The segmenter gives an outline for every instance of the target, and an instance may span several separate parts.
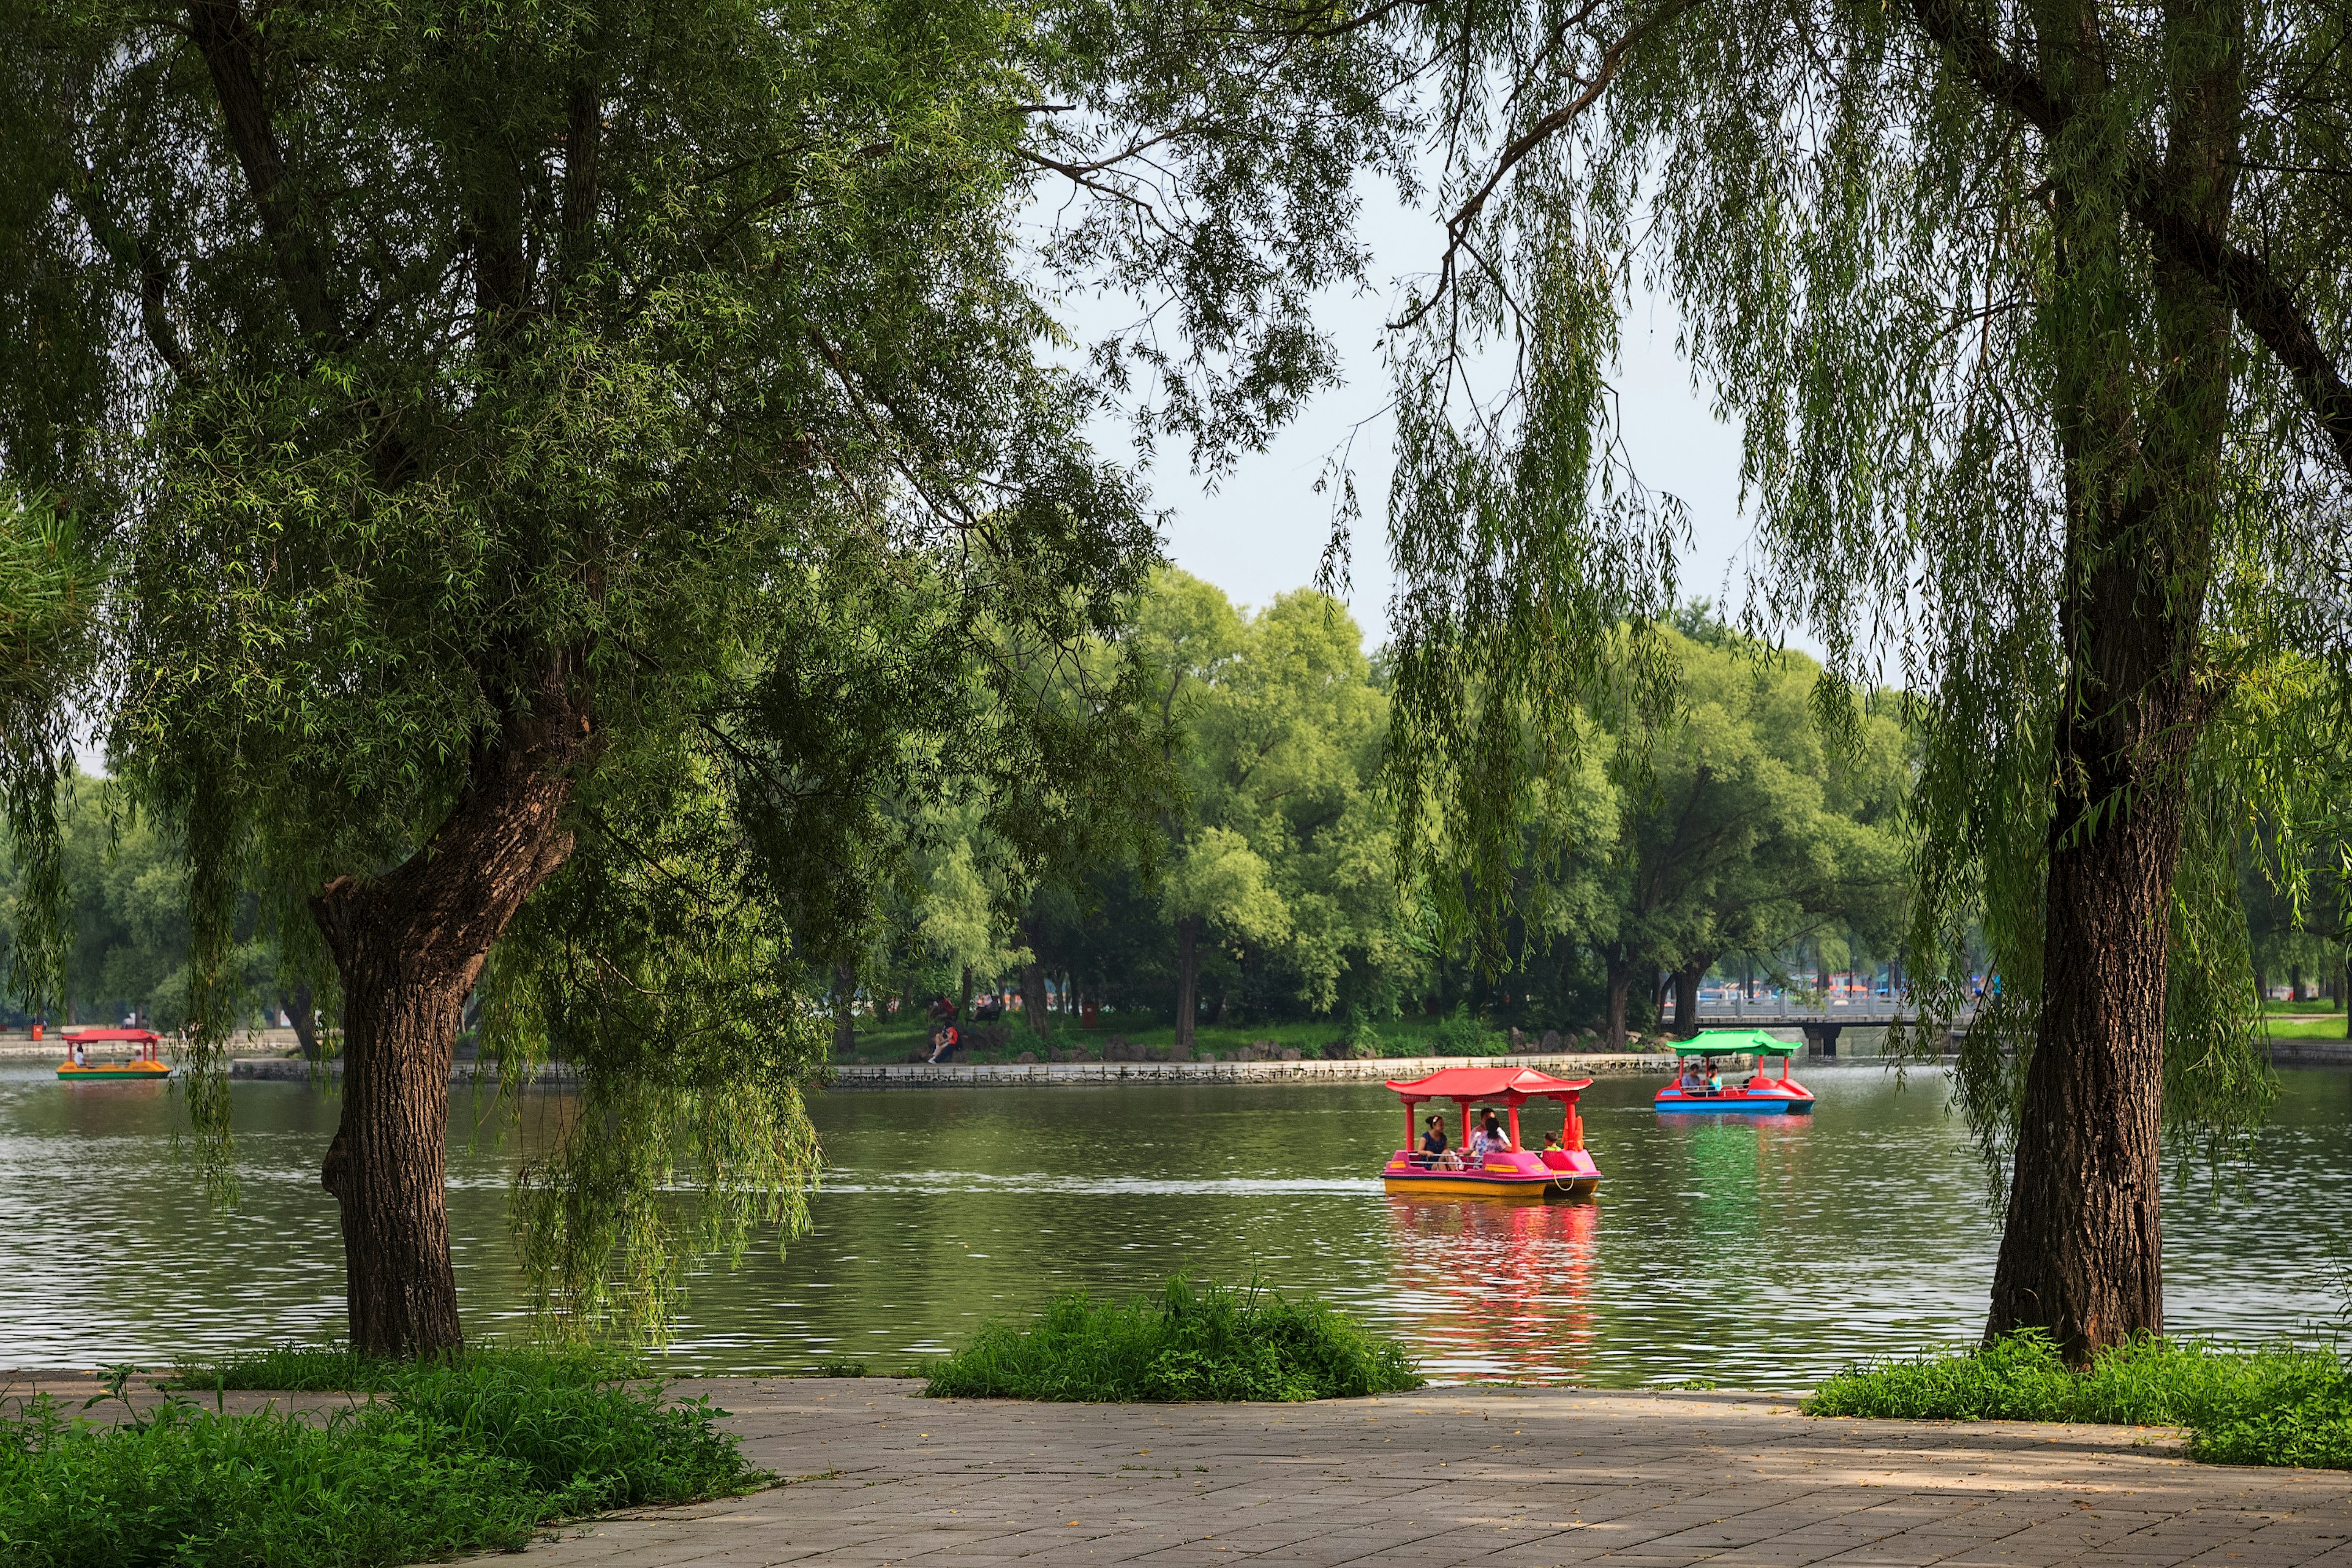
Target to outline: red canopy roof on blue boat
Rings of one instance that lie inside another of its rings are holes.
[[[78,1028],[63,1031],[63,1039],[84,1043],[115,1041],[130,1041],[142,1043],[161,1043],[163,1037],[150,1030],[132,1028]]]
[[[1572,1096],[1591,1086],[1591,1079],[1570,1080],[1555,1078],[1530,1067],[1448,1068],[1419,1079],[1402,1082],[1389,1079],[1386,1086],[1409,1101],[1440,1098],[1468,1101],[1493,1100],[1516,1100],[1532,1097]]]

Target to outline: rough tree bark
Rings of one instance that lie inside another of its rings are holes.
[[[1178,987],[1176,1004],[1176,1050],[1189,1056],[1194,1046],[1197,1003],[1199,916],[1188,916],[1178,921]]]
[[[573,840],[560,822],[576,766],[592,746],[591,725],[572,658],[555,658],[544,670],[530,708],[476,747],[465,792],[425,845],[398,868],[366,880],[341,876],[311,900],[311,910],[337,964],[344,993],[345,1066],[342,1120],[323,1163],[321,1184],[338,1199],[345,1242],[351,1345],[363,1353],[417,1357],[462,1346],[445,1206],[446,1118],[453,1046],[464,1002],[490,947],[527,897],[568,858]]]
[[[2063,761],[2094,766],[2092,790],[2069,794],[2052,826],[2042,1002],[2035,1047],[2028,1070],[2004,1232],[1993,1285],[1988,1337],[2031,1326],[2049,1331],[2070,1361],[2083,1363],[2100,1349],[2162,1328],[2159,1131],[2170,888],[2179,849],[2184,789],[2178,766],[2080,738],[2061,749]],[[2158,689],[2136,705],[2150,742],[2180,705]],[[2119,816],[2087,829],[2084,816],[2124,786],[2136,792]]]

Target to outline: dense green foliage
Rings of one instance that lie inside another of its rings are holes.
[[[799,1093],[817,1049],[801,980],[834,961],[903,858],[892,825],[948,801],[975,816],[1023,872],[1146,818],[1166,792],[1119,636],[1157,542],[1132,482],[1079,438],[1095,395],[1035,353],[1053,334],[1015,238],[1044,51],[1023,15],[982,4],[518,7],[327,5],[280,15],[216,0],[177,18],[134,6],[7,0],[0,28],[0,494],[8,508],[0,630],[43,679],[14,685],[52,738],[69,701],[86,597],[72,540],[102,541],[120,613],[96,653],[111,773],[186,861],[184,1005],[196,1151],[215,1177],[230,1170],[220,1050],[252,1003],[248,933],[343,1024],[354,1075],[445,1052],[489,948],[484,1047],[513,1066],[554,1052],[583,1068],[583,1111],[518,1195],[532,1275],[561,1310],[657,1320],[690,1247],[739,1247],[754,1223],[795,1231],[817,1157]],[[64,943],[43,939],[58,749],[47,739],[3,777],[34,895],[20,993],[54,1000]],[[403,1286],[371,1300],[421,1302],[430,1344],[455,1335],[455,1301]],[[389,992],[352,991],[352,966],[396,952]],[[1265,406],[1286,351],[1223,413]],[[444,906],[445,952],[403,922]],[[659,1201],[682,1180],[703,1203]]]
[[[855,966],[868,1005],[887,1009],[865,1032],[909,1036],[920,1005],[971,982],[985,994],[1034,964],[1090,1002],[1119,1012],[1105,1027],[1133,1034],[1177,1016],[1183,921],[1197,924],[1198,1025],[1240,1030],[1331,1019],[1312,1043],[1343,1037],[1378,1053],[1386,1034],[1444,1033],[1446,1055],[1499,1050],[1501,1030],[1597,1029],[1657,1018],[1661,971],[1696,980],[1711,972],[1807,986],[1824,970],[1894,958],[1903,918],[1900,817],[1911,752],[1887,701],[1874,702],[1842,736],[1823,732],[1809,703],[1819,667],[1738,637],[1699,604],[1654,637],[1677,682],[1675,706],[1642,734],[1612,732],[1608,714],[1587,715],[1596,741],[1586,764],[1544,797],[1545,822],[1528,822],[1517,919],[1498,958],[1445,922],[1426,888],[1400,877],[1391,797],[1381,788],[1391,679],[1342,605],[1305,591],[1245,614],[1212,585],[1163,568],[1139,606],[1134,646],[1160,694],[1186,804],[1160,818],[1153,879],[1134,863],[1077,864],[1021,901],[985,871],[984,835],[956,837]],[[889,1001],[899,1002],[903,1026],[886,1030]]]
[[[759,1483],[706,1403],[665,1407],[656,1387],[610,1383],[580,1367],[537,1357],[473,1354],[461,1364],[410,1365],[376,1380],[377,1397],[320,1414],[228,1414],[177,1400],[113,1424],[78,1415],[42,1395],[0,1426],[0,1555],[25,1568],[145,1568],[161,1564],[268,1563],[275,1568],[363,1568],[446,1557],[482,1548],[519,1549],[546,1521],[621,1507],[728,1495]]]
[[[1804,1402],[1808,1415],[1900,1419],[2002,1420],[2177,1426],[2191,1429],[2191,1454],[2209,1462],[2352,1468],[2352,1373],[2334,1352],[2283,1348],[2242,1352],[2196,1343],[2146,1340],[2105,1351],[2082,1371],[2068,1367],[2047,1335],[2022,1331],[1966,1353],[1885,1362],[1856,1367],[1826,1381]]]
[[[1400,1344],[1373,1334],[1318,1299],[1296,1300],[1257,1287],[1199,1286],[1179,1274],[1158,1300],[1097,1301],[1079,1292],[1056,1299],[1031,1324],[989,1323],[955,1354],[925,1369],[927,1396],[999,1397],[1108,1403],[1202,1400],[1291,1401],[1354,1396],[1420,1387],[1423,1380]]]

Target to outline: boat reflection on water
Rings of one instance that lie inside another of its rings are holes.
[[[1388,1316],[1408,1321],[1407,1340],[1435,1349],[1423,1356],[1423,1373],[1439,1380],[1470,1375],[1532,1382],[1581,1382],[1601,1332],[1593,1303],[1601,1208],[1591,1201],[1501,1203],[1489,1200],[1444,1200],[1392,1194],[1386,1199],[1392,1265]]]

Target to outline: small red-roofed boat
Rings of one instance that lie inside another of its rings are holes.
[[[1388,1082],[1387,1087],[1402,1098],[1406,1115],[1407,1143],[1391,1156],[1381,1174],[1390,1193],[1528,1199],[1591,1194],[1601,1177],[1585,1145],[1577,1100],[1591,1079],[1561,1079],[1530,1068],[1445,1068],[1416,1080]],[[1559,1101],[1564,1121],[1558,1146],[1528,1152],[1521,1141],[1519,1108],[1531,1099]],[[1461,1108],[1461,1142],[1457,1146],[1439,1133],[1444,1149],[1430,1151],[1416,1142],[1418,1107],[1435,1100],[1452,1101]],[[1483,1148],[1473,1163],[1472,1112],[1480,1104],[1504,1107],[1508,1118],[1507,1148]]]
[[[1790,1076],[1790,1059],[1799,1048],[1778,1040],[1762,1030],[1709,1031],[1675,1045],[1676,1055],[1686,1062],[1697,1058],[1697,1067],[1686,1067],[1675,1082],[1658,1091],[1653,1101],[1657,1111],[1676,1113],[1805,1114],[1813,1110],[1814,1095]],[[1713,1058],[1743,1056],[1755,1058],[1755,1071],[1741,1084],[1727,1087],[1713,1068]],[[1780,1062],[1778,1078],[1772,1076],[1767,1064],[1776,1057]]]
[[[162,1037],[152,1031],[134,1028],[87,1028],[67,1031],[63,1037],[68,1050],[68,1059],[55,1069],[58,1079],[72,1081],[120,1079],[148,1080],[169,1079],[173,1068],[160,1058]],[[89,1056],[89,1047],[103,1043],[130,1044],[135,1047],[131,1058],[93,1062]]]

